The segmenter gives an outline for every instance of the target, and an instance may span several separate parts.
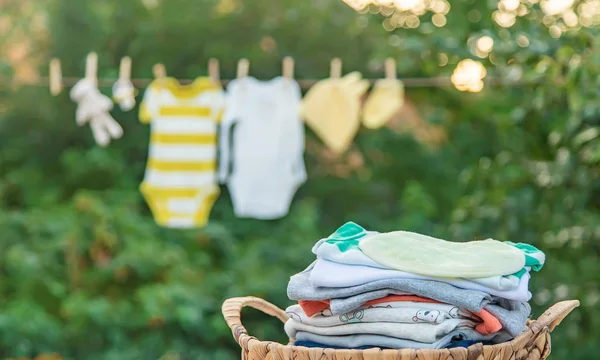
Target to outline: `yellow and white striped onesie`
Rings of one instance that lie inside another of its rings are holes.
[[[151,133],[148,158],[145,175],[140,189],[157,223],[163,227],[183,228],[200,227],[206,224],[212,207],[220,192],[217,182],[216,172],[217,168],[217,128],[224,106],[224,96],[222,88],[207,77],[199,77],[192,84],[182,85],[174,78],[156,79],[147,89],[140,107],[140,122],[151,123]]]

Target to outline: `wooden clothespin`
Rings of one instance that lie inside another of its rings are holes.
[[[397,79],[397,75],[396,62],[393,58],[387,58],[385,61],[384,65],[385,71],[385,78],[389,80],[393,80]]]
[[[342,63],[341,59],[336,57],[337,58],[332,59],[330,65],[330,78],[335,79],[339,78],[341,77],[342,69]]]
[[[124,82],[130,82],[131,76],[131,67],[132,61],[130,57],[126,56],[121,59],[119,71],[119,81]]]
[[[294,76],[294,61],[292,57],[288,56],[285,56],[282,62],[282,74],[284,78],[291,80],[293,80]]]
[[[49,64],[49,83],[50,91],[51,95],[56,96],[63,90],[63,84],[61,67],[60,60],[54,57]]]
[[[159,63],[158,63],[153,66],[153,74],[156,80],[157,79],[162,79],[166,78],[167,75],[165,66],[163,64]]]
[[[240,79],[247,77],[249,72],[249,62],[248,60],[244,58],[245,59],[240,59],[237,66],[237,78]]]
[[[210,60],[209,58],[208,68],[208,72],[209,76],[215,83],[219,83],[220,81],[220,76],[219,72],[220,72],[219,66],[219,62],[216,58],[211,58]]]
[[[96,53],[94,52],[90,52],[92,53],[89,53],[86,59],[85,76],[85,78],[97,84],[97,75],[98,61],[98,57]]]
[[[135,97],[137,93],[131,81],[131,65],[132,61],[130,57],[126,56],[121,59],[119,70],[119,77],[113,86],[113,100],[118,103],[120,108],[124,111],[128,111],[133,109],[135,105]]]

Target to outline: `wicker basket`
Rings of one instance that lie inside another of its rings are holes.
[[[473,345],[467,348],[458,348],[434,350],[428,349],[418,349],[383,350],[377,348],[365,350],[342,350],[315,348],[308,348],[299,346],[285,345],[269,341],[261,341],[249,335],[241,322],[241,309],[247,306],[260,310],[265,313],[278,318],[283,322],[287,321],[288,317],[285,312],[274,305],[262,299],[253,297],[227,299],[221,308],[226,321],[232,331],[234,338],[242,348],[242,360],[489,360],[538,360],[547,358],[551,351],[550,333],[573,309],[579,306],[579,301],[573,300],[560,302],[552,306],[537,319],[528,323],[528,330],[510,342],[494,345],[483,346],[479,344]]]

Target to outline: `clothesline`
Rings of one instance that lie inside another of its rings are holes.
[[[398,78],[403,82],[405,87],[451,87],[453,85],[449,77],[415,77],[413,78]],[[486,78],[485,83],[489,85],[496,85],[519,86],[531,84],[536,82],[512,81],[508,81],[498,78]],[[144,88],[150,84],[155,79],[149,78],[140,78],[136,79],[131,79],[133,85],[139,88]],[[98,78],[98,87],[111,87],[119,78]],[[318,81],[318,79],[296,79],[302,89],[308,89]],[[81,77],[62,77],[64,87],[71,87],[81,80]],[[27,84],[32,86],[49,87],[49,77],[43,76],[38,81]],[[177,79],[181,84],[188,84],[194,81],[194,79]],[[230,79],[221,79],[221,83],[224,87],[232,80]],[[367,79],[371,84],[379,79]]]

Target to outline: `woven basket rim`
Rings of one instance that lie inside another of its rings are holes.
[[[507,342],[491,345],[474,344],[467,348],[435,349],[383,349],[376,347],[362,350],[354,349],[310,348],[289,344],[285,345],[274,341],[262,341],[248,334],[241,321],[241,310],[245,307],[251,307],[277,318],[284,323],[289,318],[284,310],[260,298],[253,296],[227,299],[222,306],[223,315],[232,332],[234,338],[244,351],[249,352],[259,348],[263,350],[299,353],[312,353],[319,351],[325,354],[350,356],[356,354],[370,355],[383,354],[395,355],[400,357],[417,358],[416,354],[426,354],[430,356],[439,355],[451,356],[456,359],[466,358],[467,352],[469,358],[477,359],[479,355],[486,353],[508,351],[515,353],[529,348],[539,341],[540,337],[548,338],[551,331],[574,309],[580,305],[578,300],[563,301],[555,304],[548,309],[537,320],[528,320],[527,329],[521,334],[512,340]]]

